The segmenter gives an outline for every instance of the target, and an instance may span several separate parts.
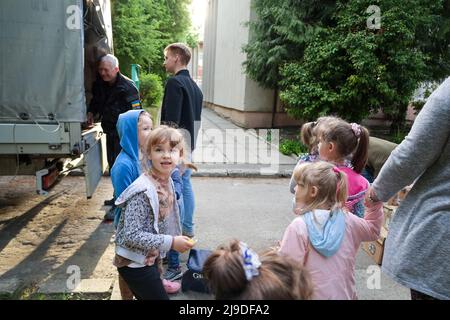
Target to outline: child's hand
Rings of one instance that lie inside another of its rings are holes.
[[[382,201],[380,201],[375,193],[375,191],[371,186],[365,196],[365,198],[364,205],[369,208],[375,206],[375,205],[380,203]]]
[[[190,249],[194,246],[195,242],[192,241],[194,240],[190,238],[185,236],[176,236],[173,238],[172,249],[182,253]]]

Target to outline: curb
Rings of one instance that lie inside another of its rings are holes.
[[[293,170],[293,165],[284,165],[280,166],[277,170],[269,171],[270,167],[266,166],[259,166],[247,167],[243,166],[223,165],[198,165],[198,172],[193,172],[192,177],[221,177],[244,178],[282,178],[291,177]]]

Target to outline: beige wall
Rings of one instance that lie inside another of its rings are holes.
[[[232,109],[247,112],[272,112],[273,91],[263,89],[245,75],[242,64],[246,59],[246,55],[242,52],[242,48],[249,40],[249,30],[244,24],[250,20],[251,14],[250,10],[251,6],[250,0],[209,0],[208,15],[205,30],[204,53],[204,67],[203,90],[206,102]]]

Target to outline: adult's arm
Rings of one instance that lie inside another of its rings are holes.
[[[124,98],[127,104],[129,110],[133,109],[134,110],[138,109],[142,109],[140,101],[139,91],[138,90],[135,86],[134,84],[131,84],[129,88],[127,90],[124,95]]]
[[[382,201],[386,201],[405,186],[409,185],[439,158],[441,152],[449,137],[450,127],[450,96],[446,91],[450,89],[450,77],[431,95],[416,119],[409,134],[404,140],[391,154],[373,184],[373,188],[377,197]]]

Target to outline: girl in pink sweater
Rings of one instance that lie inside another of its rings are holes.
[[[299,217],[295,218],[285,231],[280,248],[280,253],[288,256],[297,261],[309,271],[312,277],[314,288],[313,299],[356,299],[354,268],[356,255],[362,241],[375,241],[379,236],[383,217],[382,202],[366,202],[367,211],[363,219],[349,213],[345,206],[347,195],[347,178],[345,173],[330,163],[320,161],[312,163],[305,163],[296,168],[294,172],[294,178],[296,182],[294,211]]]
[[[354,214],[360,217],[364,217],[364,198],[369,186],[369,182],[360,174],[364,168],[367,161],[368,155],[369,132],[366,128],[355,123],[349,123],[343,120],[339,119],[328,124],[320,133],[318,146],[320,159],[333,163],[342,171],[347,175],[348,187],[348,195],[346,203],[346,207]],[[348,168],[347,159],[351,157],[351,167]]]

